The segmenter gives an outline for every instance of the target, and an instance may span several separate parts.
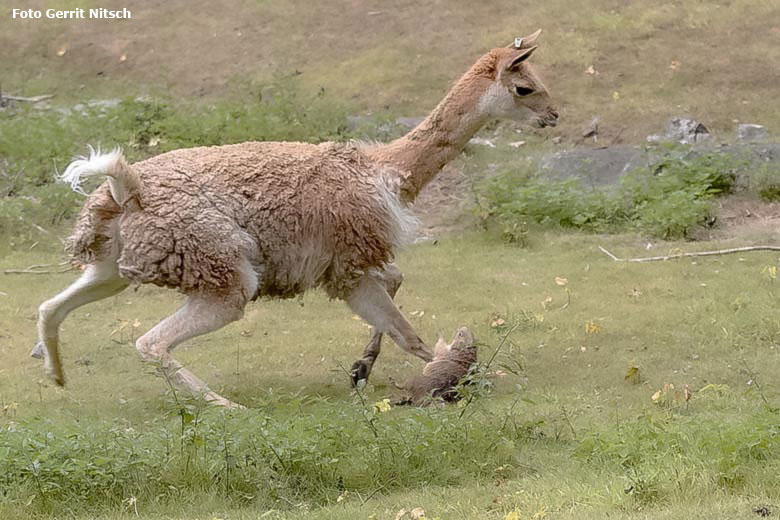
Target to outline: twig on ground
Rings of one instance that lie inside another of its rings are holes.
[[[68,272],[74,269],[67,260],[56,264],[36,264],[23,269],[8,269],[4,270],[4,274],[58,274]],[[43,269],[50,267],[61,267],[64,266],[68,266],[63,269],[51,270]]]
[[[639,262],[662,261],[686,257],[710,256],[730,254],[755,251],[780,251],[780,246],[750,246],[709,251],[670,254],[670,255],[648,257],[632,258],[620,258],[616,256],[602,246],[598,246],[601,252],[608,256],[613,260],[617,262]]]
[[[30,97],[9,95],[7,94],[2,94],[2,98],[14,101],[23,102],[28,102],[35,103],[53,98],[55,94],[48,94]]]

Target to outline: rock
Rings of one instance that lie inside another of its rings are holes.
[[[585,127],[582,134],[582,138],[592,137],[596,140],[598,133],[599,117],[594,117],[590,123]]]
[[[374,118],[369,115],[347,115],[346,118],[348,126],[350,130],[355,130],[362,127],[366,126],[370,126],[374,124]]]
[[[469,140],[469,144],[487,146],[491,148],[496,148],[496,147],[495,143],[487,139],[482,138],[478,137],[475,137]]]
[[[710,138],[711,134],[708,128],[700,122],[693,119],[681,118],[674,118],[670,120],[665,136],[669,140],[675,141],[684,144],[692,144],[702,142]]]
[[[616,183],[623,174],[636,168],[647,164],[646,155],[637,147],[620,145],[606,148],[594,149],[579,148],[557,152],[544,156],[538,165],[545,177],[556,179],[577,178],[581,179],[586,186],[602,186]]]
[[[765,126],[754,124],[739,124],[737,127],[737,136],[740,141],[749,141],[762,140],[768,138],[768,132]]]
[[[400,117],[395,120],[396,124],[403,126],[410,129],[414,128],[420,124],[425,118],[423,115],[418,117]]]

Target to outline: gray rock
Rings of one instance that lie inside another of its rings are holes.
[[[396,119],[396,124],[400,125],[409,129],[416,127],[420,123],[426,118],[423,116],[418,117],[400,117]]]
[[[376,123],[373,117],[368,115],[347,115],[346,118],[348,125],[351,130],[355,130],[367,126],[372,126]]]
[[[469,144],[476,145],[486,146],[492,148],[496,148],[496,144],[494,142],[484,138],[478,137],[474,137],[469,140]]]
[[[553,179],[579,178],[585,186],[602,186],[617,183],[622,175],[636,168],[647,164],[647,155],[638,147],[620,145],[606,148],[594,149],[587,149],[581,148],[552,153],[543,157],[538,165],[545,176]]]
[[[754,124],[739,124],[737,127],[737,136],[740,141],[753,141],[766,139],[768,136],[768,132],[765,126]]]
[[[683,118],[674,118],[670,120],[665,136],[666,140],[675,141],[684,144],[693,144],[705,141],[711,137],[711,133],[704,124],[693,119]]]

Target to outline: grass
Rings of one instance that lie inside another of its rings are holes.
[[[28,353],[35,341],[36,305],[68,285],[76,274],[0,275],[0,519],[385,519],[421,506],[429,518],[642,519],[754,518],[756,508],[780,509],[780,415],[777,254],[765,253],[646,264],[616,264],[597,251],[600,244],[622,257],[644,255],[647,239],[630,233],[603,235],[523,227],[511,229],[527,247],[504,246],[495,231],[458,233],[405,250],[398,259],[406,278],[397,300],[422,337],[430,342],[467,324],[481,343],[480,358],[488,360],[512,326],[517,325],[467,406],[383,409],[384,399],[393,397],[389,377],[402,381],[422,368],[388,342],[367,388],[352,392],[343,371],[361,352],[369,330],[344,307],[315,292],[295,301],[252,303],[242,321],[178,347],[176,357],[224,395],[249,407],[244,411],[218,411],[170,390],[132,348],[135,339],[182,303],[178,294],[144,286],[74,312],[61,328],[68,388],[54,388]],[[20,22],[0,13],[0,44],[5,50],[2,91],[25,95],[57,94],[50,110],[14,109],[0,114],[0,270],[62,261],[60,242],[81,199],[50,178],[87,144],[122,145],[132,161],[178,147],[263,139],[307,140],[350,139],[367,129],[350,130],[346,114],[369,113],[380,120],[424,113],[440,99],[450,82],[487,49],[542,26],[547,31],[537,63],[563,108],[562,126],[542,134],[523,129],[523,154],[533,157],[556,148],[548,139],[557,135],[574,142],[593,115],[600,115],[600,141],[642,142],[671,116],[690,112],[723,136],[736,120],[780,126],[776,89],[778,4],[751,0],[693,3],[592,0],[521,5],[510,2],[389,5],[375,0],[338,5],[289,2],[232,2],[207,16],[177,0],[161,4],[102,2],[103,8],[131,8],[134,21],[105,27],[104,22]],[[523,171],[515,148],[470,149],[455,166],[481,177],[501,171]],[[778,171],[768,165],[751,177],[747,189],[767,199],[778,198]],[[655,241],[652,253],[742,245],[733,240],[695,243]],[[92,2],[34,0],[29,8],[95,7]],[[118,99],[119,105],[60,113],[90,99]],[[664,225],[677,210],[652,208]],[[738,45],[724,34],[753,34]],[[579,194],[562,188],[549,202]]]
[[[378,411],[373,404],[391,396],[388,376],[402,380],[421,366],[388,343],[363,395],[352,394],[341,369],[357,356],[369,331],[345,309],[314,292],[300,302],[263,302],[250,306],[245,319],[177,350],[182,363],[250,410],[235,413],[203,408],[196,402],[174,394],[140,361],[130,342],[174,308],[180,299],[173,293],[146,287],[76,311],[62,327],[69,387],[62,391],[44,382],[39,362],[26,357],[35,337],[34,319],[36,304],[66,285],[73,275],[3,276],[0,303],[0,353],[6,361],[0,369],[0,399],[5,408],[0,421],[0,515],[4,518],[131,518],[137,509],[143,518],[254,518],[269,510],[267,518],[387,518],[403,508],[423,507],[430,518],[503,518],[516,510],[524,518],[654,518],[747,517],[755,506],[778,503],[779,393],[773,377],[779,367],[776,272],[777,258],[771,253],[640,265],[615,264],[596,250],[599,243],[622,255],[640,247],[633,235],[583,236],[550,232],[533,236],[528,250],[502,246],[491,236],[468,234],[410,248],[399,259],[407,278],[397,299],[425,339],[468,324],[483,344],[481,358],[486,361],[511,323],[523,324],[503,348],[491,370],[492,392],[479,394],[466,410],[456,407]],[[3,268],[58,260],[57,256],[17,250],[1,261]]]

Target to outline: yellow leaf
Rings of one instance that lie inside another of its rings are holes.
[[[660,399],[661,395],[661,390],[657,390],[651,397],[651,400],[655,402],[656,402]]]
[[[639,367],[631,366],[628,370],[625,376],[624,380],[633,384],[638,384],[640,381],[640,371]]]
[[[620,98],[620,94],[618,91],[614,91],[612,95],[612,98],[614,101],[618,101]]]
[[[519,511],[516,510],[511,512],[506,515],[504,520],[520,520],[520,515]]]
[[[598,323],[590,319],[585,325],[585,330],[586,334],[599,334],[602,330],[602,326]]]
[[[382,413],[390,411],[392,407],[389,399],[386,398],[381,401],[378,401],[373,404],[375,411],[379,413]]]

